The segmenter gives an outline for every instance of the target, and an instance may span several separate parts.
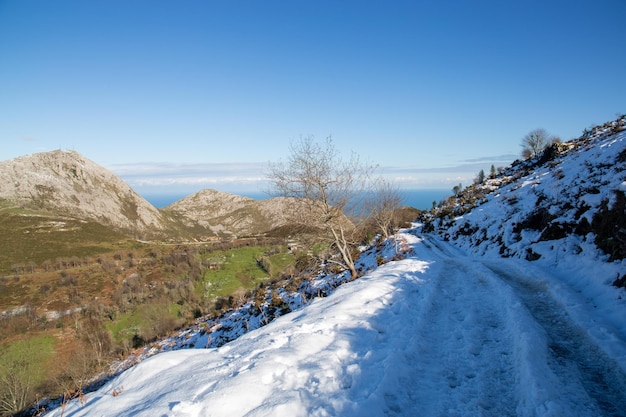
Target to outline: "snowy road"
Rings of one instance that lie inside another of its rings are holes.
[[[443,241],[406,236],[417,252],[416,257],[386,264],[360,279],[342,286],[332,295],[285,316],[218,349],[177,351],[156,355],[114,379],[97,392],[89,394],[86,405],[70,404],[63,415],[203,416],[624,416],[626,408],[626,345],[623,330],[615,327],[576,291],[553,283],[551,272],[518,260],[468,256]],[[566,306],[553,294],[556,288],[568,302]],[[122,388],[123,393],[114,397],[111,393]],[[602,350],[595,341],[603,338]]]
[[[390,404],[390,414],[406,415],[407,410],[412,410],[413,415],[481,415],[485,413],[502,416],[515,415],[516,395],[515,388],[517,378],[513,356],[514,342],[506,321],[507,307],[500,297],[492,296],[498,291],[496,282],[455,259],[447,259],[441,264],[435,289],[427,303],[427,308],[414,324],[407,346],[406,374],[402,376],[403,392],[396,395],[404,399],[406,404],[396,405]],[[468,287],[473,287],[473,291],[467,291]]]
[[[450,398],[449,403],[457,407],[458,415],[512,415],[623,416],[626,412],[626,375],[623,369],[594,343],[583,329],[572,320],[562,306],[547,292],[547,283],[540,276],[549,272],[531,269],[528,263],[501,259],[470,259],[454,248],[442,242],[431,239],[425,243],[440,255],[444,265],[438,277],[434,305],[441,305],[437,310],[451,312],[451,317],[444,320],[438,311],[434,315],[437,324],[444,326],[450,322],[452,339],[442,340],[445,351],[438,353],[445,363],[462,355],[456,366],[444,365],[426,385],[434,383],[445,387],[444,376],[448,378],[451,390],[437,398]],[[422,415],[450,415],[451,409],[443,404]],[[436,331],[427,326],[422,332],[422,337]],[[481,379],[475,382],[477,365]],[[450,340],[460,340],[457,348]],[[425,349],[432,351],[434,344]],[[479,392],[472,396],[473,389]]]
[[[548,348],[546,365],[553,374],[552,383],[560,385],[565,394],[564,406],[571,408],[571,412],[582,413],[586,415],[600,415],[623,416],[626,412],[626,375],[616,362],[608,357],[579,326],[574,323],[559,304],[547,292],[544,285],[526,279],[521,275],[502,270],[500,266],[491,265],[490,267],[494,272],[511,286],[535,321],[540,327],[540,331],[545,332],[545,342]]]

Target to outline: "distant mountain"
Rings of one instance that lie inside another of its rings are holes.
[[[181,223],[198,238],[215,236],[232,238],[264,234],[268,233],[289,225],[287,213],[297,205],[297,201],[290,198],[272,198],[264,200],[255,200],[250,198],[209,189],[205,189],[182,199],[162,209],[166,213]]]
[[[167,226],[163,214],[144,199],[116,175],[74,151],[58,150],[50,152],[34,154],[0,162],[0,200],[6,205],[30,209],[84,220],[95,221],[138,238],[166,237]]]
[[[288,226],[286,211],[298,206],[294,199],[278,198],[258,200],[209,189],[188,196],[160,210],[153,206],[116,175],[74,151],[59,150],[50,152],[34,154],[0,162],[0,206],[21,208],[103,224],[136,239],[203,240],[260,235]]]

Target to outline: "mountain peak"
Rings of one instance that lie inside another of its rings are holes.
[[[161,235],[165,228],[161,213],[133,190],[116,175],[73,150],[56,150],[48,152],[27,155],[0,163],[0,198],[19,207],[44,211],[85,220],[94,220],[130,234],[138,236],[150,236]]]

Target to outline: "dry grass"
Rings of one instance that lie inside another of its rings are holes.
[[[38,266],[47,261],[53,262],[59,258],[68,257],[77,257],[81,258],[111,251],[130,245],[128,238],[111,230],[105,226],[96,223],[80,221],[75,219],[51,216],[31,211],[12,209],[0,210],[0,275],[7,275],[15,273],[15,267],[22,267],[26,269],[34,264]]]

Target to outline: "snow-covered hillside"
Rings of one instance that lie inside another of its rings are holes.
[[[453,209],[451,219],[438,219],[434,228],[443,236],[477,254],[496,253],[504,257],[516,257],[530,260],[549,259],[555,264],[563,264],[568,257],[579,268],[582,260],[589,257],[594,260],[603,253],[613,262],[603,276],[603,280],[609,283],[621,278],[626,272],[623,260],[626,254],[626,116],[590,131],[580,138],[549,150],[546,157],[522,163],[509,169],[504,175],[471,189],[476,194],[484,193],[481,204],[469,212],[454,216],[460,207]]]
[[[421,225],[402,231],[379,252],[370,249],[361,259],[361,268],[371,272],[332,291],[328,280],[343,280],[342,276],[324,277],[308,285],[330,295],[307,301],[296,292],[280,292],[293,311],[261,327],[264,313],[243,309],[223,317],[222,321],[188,330],[152,348],[154,354],[86,396],[50,413],[54,416],[544,416],[621,416],[626,408],[626,290],[611,284],[626,274],[626,267],[614,237],[620,238],[620,220],[607,225],[622,210],[619,199],[625,190],[626,133],[610,127],[596,131],[548,160],[506,171],[507,176],[487,183],[481,203],[472,210],[434,223],[434,233],[424,233]],[[399,245],[404,258],[375,267],[381,256],[392,259]]]

